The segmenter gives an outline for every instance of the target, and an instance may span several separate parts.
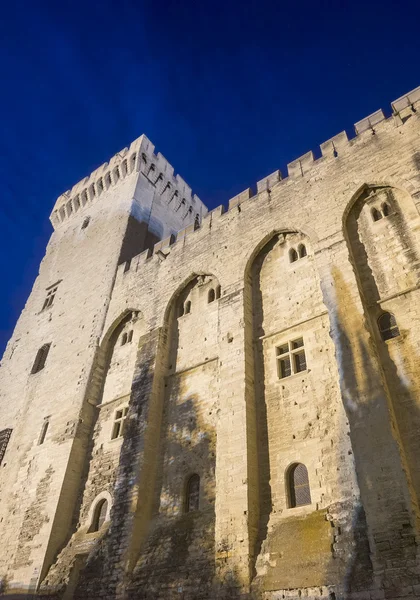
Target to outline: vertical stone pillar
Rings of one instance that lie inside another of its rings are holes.
[[[221,382],[219,418],[217,428],[216,495],[216,584],[228,591],[230,587],[238,587],[244,591],[248,589],[251,576],[251,562],[253,558],[258,519],[258,477],[256,443],[256,423],[254,403],[252,359],[252,323],[245,319],[244,307],[247,305],[243,289],[238,289],[223,296],[220,300],[219,314],[220,332],[220,378]]]

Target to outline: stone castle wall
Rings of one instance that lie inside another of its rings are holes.
[[[247,190],[230,201],[228,210],[207,211],[144,136],[58,200],[51,217],[55,229],[34,288],[2,360],[0,428],[13,430],[0,469],[0,570],[7,596],[30,592],[44,597],[85,599],[104,598],[184,599],[217,598],[350,598],[415,597],[420,589],[420,570],[417,547],[419,523],[420,316],[419,312],[420,96],[418,90],[393,103],[394,115],[386,120],[381,110],[358,123],[352,141],[344,133],[323,144],[319,160],[310,153],[290,164],[286,180],[277,172],[259,182],[256,196]],[[288,479],[295,463],[306,465],[310,489],[308,502],[295,508]],[[396,318],[395,336],[385,341],[377,322],[386,311]],[[188,483],[192,475],[199,475],[199,510],[188,510]],[[38,348],[51,343],[44,369],[30,374]],[[58,288],[52,305],[42,311],[45,294],[54,283]],[[98,509],[106,501],[103,525],[95,527]],[[282,358],[288,355],[292,372],[283,373]],[[39,436],[47,419],[49,427],[41,444]],[[121,418],[124,423],[123,436],[116,435]]]

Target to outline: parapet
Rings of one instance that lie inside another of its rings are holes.
[[[207,208],[197,195],[193,194],[191,189],[180,175],[174,175],[174,169],[160,152],[156,155],[154,151],[155,147],[146,136],[142,135],[131,144],[129,148],[125,148],[113,156],[110,160],[99,167],[89,176],[84,178],[57,199],[50,218],[54,228],[58,227],[86,206],[94,201],[120,181],[133,174],[142,174],[149,183],[156,188],[159,194],[166,194],[169,202],[175,198],[178,206],[184,205],[187,213],[201,216],[207,213]]]
[[[416,113],[416,105],[420,105],[420,86],[392,103],[393,115],[387,119],[382,109],[377,111],[354,124],[355,137],[350,139],[345,130],[320,145],[321,157],[316,160],[312,151],[307,153],[288,164],[288,177],[283,179],[279,170],[278,170],[257,182],[257,195],[253,194],[249,187],[229,200],[227,212],[223,205],[216,208],[206,214],[203,219],[200,227],[190,225],[176,234],[176,239],[170,238],[155,245],[153,253],[147,254],[143,253],[136,258],[137,263],[147,260],[160,251],[166,256],[171,250],[171,246],[181,241],[185,242],[199,228],[211,228],[213,221],[222,218],[225,213],[229,214],[234,208],[251,199],[254,201],[260,193],[272,190],[274,186],[286,184],[291,180],[302,178],[318,164],[326,160],[334,160],[340,158],[345,151],[359,138],[377,133],[382,124],[388,124],[393,121],[396,126],[402,124],[407,112]],[[120,268],[125,272],[130,270],[130,265]],[[400,119],[400,113],[404,117]]]
[[[178,232],[175,240],[172,236],[155,245],[153,253],[146,251],[132,260],[131,264],[121,265],[121,270],[125,272],[133,268],[133,262],[137,265],[156,255],[166,256],[170,251],[172,245],[185,240],[201,227],[211,227],[214,220],[221,219],[226,212],[225,206],[220,206],[208,212],[197,196],[193,195],[190,188],[179,175],[174,176],[173,168],[160,153],[154,155],[154,146],[145,136],[141,136],[129,148],[125,149],[99,168],[89,177],[81,181],[69,192],[61,196],[57,202],[55,212],[63,210],[64,206],[78,194],[80,195],[90,187],[93,181],[98,181],[98,177],[104,178],[104,173],[111,173],[125,161],[131,162],[152,182],[150,175],[152,170],[155,185],[160,179],[164,179],[171,188],[171,193],[177,196],[178,200],[188,202],[196,209],[198,204],[204,207],[202,222],[193,224]],[[257,182],[257,195],[255,197],[249,187],[228,201],[228,211],[258,196],[261,192],[271,191],[274,186],[286,185],[289,181],[303,177],[322,161],[339,159],[358,138],[363,138],[381,131],[381,127],[388,126],[390,122],[397,126],[402,125],[409,113],[414,114],[420,106],[420,86],[392,103],[393,115],[387,119],[382,109],[377,111],[354,124],[355,137],[350,139],[345,130],[320,145],[321,157],[316,160],[312,150],[287,165],[288,177],[283,179],[279,170],[278,170]],[[147,168],[140,167],[142,159],[146,159]]]

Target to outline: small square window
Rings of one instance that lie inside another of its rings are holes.
[[[303,338],[299,338],[276,347],[276,354],[278,377],[281,379],[288,377],[294,374],[306,371],[307,367]]]

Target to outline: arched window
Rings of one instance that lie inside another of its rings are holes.
[[[34,363],[32,367],[31,374],[34,374],[40,371],[44,368],[51,344],[45,344],[38,350]]]
[[[390,206],[385,201],[382,205],[382,212],[384,217],[386,217],[390,215]]]
[[[221,295],[221,287],[219,284],[216,288],[216,299],[220,299]]]
[[[289,469],[287,479],[288,486],[289,504],[290,509],[291,508],[311,504],[311,497],[307,467],[301,463],[294,463]]]
[[[128,336],[127,332],[124,332],[122,336],[121,342],[121,346],[125,345],[127,342]]]
[[[189,314],[191,311],[191,301],[187,301],[185,304],[185,314]]]
[[[378,322],[378,326],[381,336],[384,341],[397,337],[401,334],[400,333],[395,317],[392,313],[386,312],[379,317]]]
[[[289,251],[289,259],[290,263],[292,263],[298,260],[298,254],[294,248],[291,248]]]
[[[215,290],[212,288],[211,288],[208,293],[208,303],[210,303],[214,301],[215,299]]]
[[[89,533],[96,532],[100,530],[102,526],[106,519],[108,507],[108,503],[106,499],[101,499],[97,504],[94,511],[91,527],[89,529]]]
[[[373,221],[375,221],[375,222],[381,219],[382,217],[380,211],[375,208],[372,208],[371,213]]]
[[[307,256],[306,246],[304,244],[300,244],[298,248],[299,259]]]
[[[189,479],[187,483],[185,508],[186,512],[190,512],[195,511],[199,509],[200,485],[200,478],[198,474],[193,474]]]

